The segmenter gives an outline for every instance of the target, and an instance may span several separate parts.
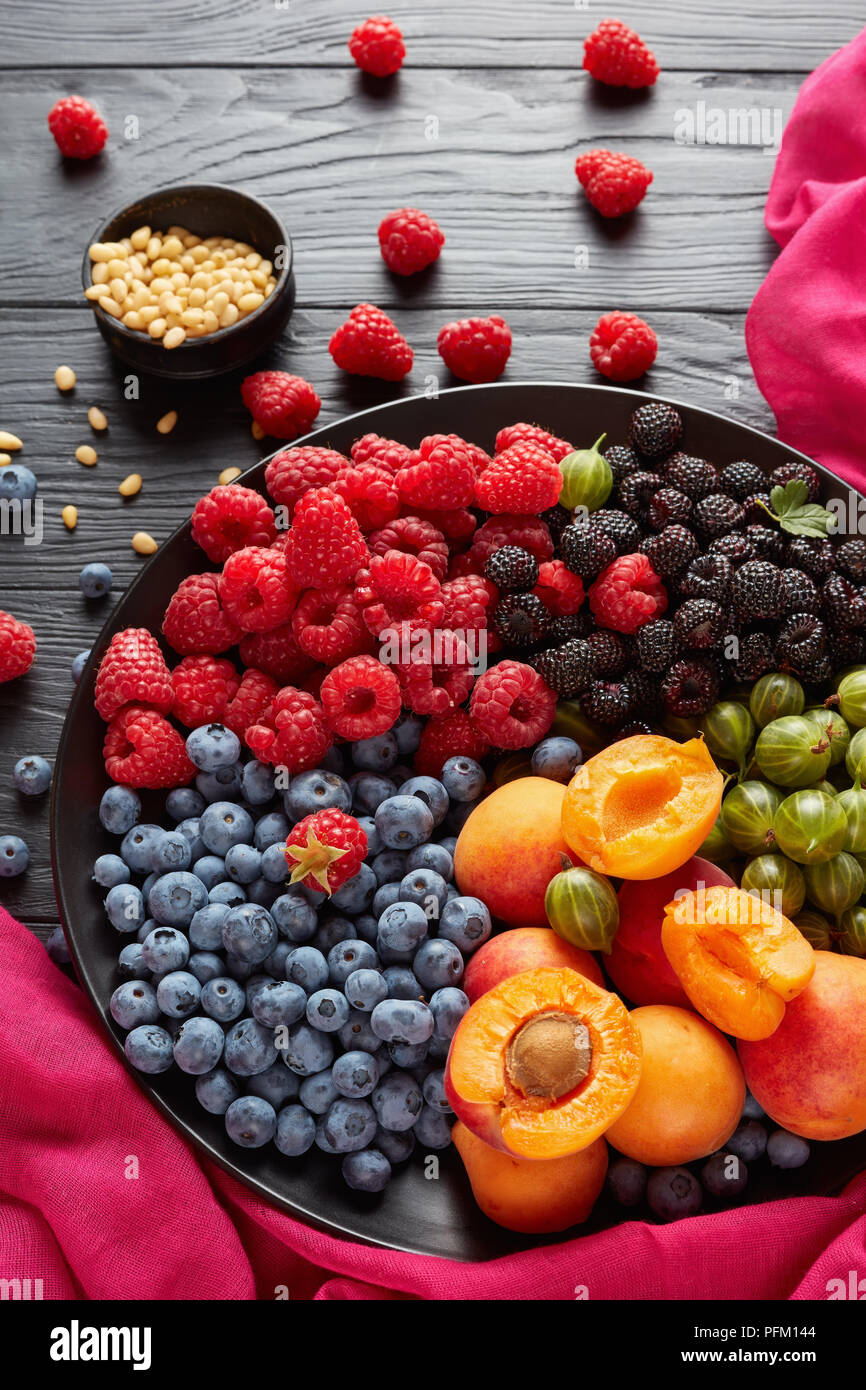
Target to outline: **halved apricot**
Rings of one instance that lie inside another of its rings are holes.
[[[666,907],[662,933],[663,949],[693,1007],[719,1029],[740,1039],[755,1041],[771,1036],[783,1020],[786,1004],[804,990],[814,974],[816,953],[790,920],[764,900],[735,887],[716,886],[680,892]]]
[[[695,854],[714,824],[720,807],[724,780],[703,741],[695,738],[681,744],[659,735],[637,735],[614,742],[578,769],[567,788],[562,809],[562,832],[567,843],[586,865],[604,874],[626,879],[652,879],[674,871]]]
[[[628,1105],[640,1079],[641,1040],[621,999],[570,969],[539,968],[508,978],[478,999],[462,1018],[453,1039],[446,1068],[445,1093],[459,1119],[489,1145],[525,1158],[552,1159],[579,1152],[598,1139]]]

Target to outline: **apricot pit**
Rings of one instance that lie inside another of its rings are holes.
[[[509,1043],[506,1056],[506,1067],[510,1081],[522,1094],[555,1100],[576,1087],[588,1075],[591,1062],[591,1044],[588,1028],[573,1015],[550,1011],[535,1016],[521,1027]]]

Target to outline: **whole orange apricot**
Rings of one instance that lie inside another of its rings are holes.
[[[523,1159],[491,1147],[458,1120],[451,1131],[454,1144],[463,1161],[478,1206],[489,1219],[512,1231],[534,1234],[558,1232],[583,1222],[588,1218],[604,1184],[608,1163],[607,1146],[602,1138],[578,1153],[563,1158],[544,1160]]]
[[[605,987],[602,973],[593,955],[563,940],[550,927],[540,928],[514,928],[500,933],[489,940],[473,955],[467,963],[461,986],[471,1003],[508,977],[539,967],[571,968],[601,987]]]
[[[455,878],[462,894],[479,897],[496,917],[515,927],[547,927],[544,899],[549,882],[562,868],[561,856],[568,853],[562,834],[561,821],[565,786],[543,777],[520,777],[494,790],[472,811],[459,834],[454,857]]]
[[[734,1050],[718,1030],[696,1014],[673,1005],[649,1005],[632,1010],[631,1019],[642,1039],[643,1063],[637,1090],[624,1113],[607,1129],[605,1138],[623,1154],[649,1166],[677,1166],[710,1155],[728,1140],[738,1124],[745,1099],[745,1080]]]

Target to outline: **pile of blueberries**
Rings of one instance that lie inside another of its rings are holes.
[[[105,791],[98,814],[105,830],[121,838],[117,853],[101,854],[92,868],[110,924],[126,939],[117,962],[122,980],[109,1002],[131,1064],[146,1074],[162,1073],[174,1065],[195,1078],[195,1094],[205,1110],[224,1117],[227,1135],[242,1148],[258,1148],[272,1141],[280,1152],[293,1158],[313,1147],[342,1157],[343,1177],[357,1191],[379,1192],[417,1144],[424,1153],[449,1146],[452,1115],[444,1094],[444,1064],[452,1036],[470,1001],[460,987],[465,960],[492,932],[491,916],[481,900],[460,895],[452,881],[455,837],[484,790],[486,775],[478,763],[463,757],[448,760],[439,779],[412,775],[407,765],[418,745],[423,721],[407,713],[388,734],[330,750],[322,767],[297,775],[277,791],[274,770],[253,759],[243,763],[237,736],[219,724],[192,731],[186,749],[199,771],[193,786],[168,792],[164,807],[175,828],[140,823],[141,801],[133,789],[117,785]],[[330,806],[356,816],[367,834],[368,854],[359,871],[330,897],[288,882],[284,843],[294,823]]]

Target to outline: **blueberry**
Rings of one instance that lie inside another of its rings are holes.
[[[351,748],[351,758],[356,769],[366,771],[386,771],[395,765],[400,754],[396,736],[393,731],[388,731],[383,734],[355,742]]]
[[[111,590],[113,579],[112,573],[109,567],[103,563],[97,562],[92,562],[87,564],[81,569],[78,582],[81,593],[87,599],[97,599],[105,597]]]
[[[238,760],[241,749],[240,740],[234,731],[217,722],[194,728],[186,739],[186,754],[200,772],[213,773],[221,769],[234,767]]]
[[[380,853],[383,848],[373,815],[362,815],[357,817],[358,823],[366,835],[367,846],[365,860],[371,860]]]
[[[26,796],[36,796],[44,794],[51,785],[52,775],[51,766],[44,757],[37,755],[32,755],[20,759],[13,767],[13,782],[17,790]]]
[[[253,835],[253,846],[262,853],[274,846],[284,846],[290,827],[288,819],[281,812],[271,811],[260,817],[256,822]],[[278,861],[280,873],[275,876],[275,881],[283,881],[288,875],[284,851],[281,847]],[[264,875],[270,878],[270,873]]]
[[[224,1115],[230,1104],[237,1099],[240,1093],[238,1085],[229,1073],[222,1068],[217,1067],[211,1072],[198,1076],[195,1085],[195,1093],[200,1105],[211,1114]]]
[[[152,918],[148,918],[139,928],[136,934],[136,943],[144,943],[149,935],[158,925]]]
[[[408,1073],[396,1071],[385,1076],[372,1093],[371,1103],[379,1123],[383,1129],[401,1132],[411,1129],[415,1124],[423,1106],[422,1092],[416,1081]]]
[[[399,884],[407,870],[407,852],[387,849],[374,857],[371,866],[381,887],[389,883]]]
[[[469,999],[463,991],[454,987],[446,987],[436,991],[430,998],[429,1007],[434,1019],[434,1038],[446,1042],[450,1041],[461,1019],[469,1007]]]
[[[151,915],[162,924],[178,927],[189,925],[194,914],[208,902],[207,890],[201,880],[193,874],[183,871],[174,871],[159,876],[148,893],[148,905]]]
[[[378,962],[374,949],[370,944],[351,937],[334,945],[328,953],[329,980],[331,985],[342,990],[351,974],[360,969],[375,969]]]
[[[196,952],[190,956],[187,968],[203,986],[213,979],[222,977],[225,966],[221,957],[212,952]]]
[[[647,1185],[647,1201],[653,1213],[663,1221],[669,1221],[697,1214],[702,1202],[702,1191],[699,1181],[688,1169],[681,1167],[656,1168],[650,1174]]]
[[[342,1161],[341,1170],[344,1181],[350,1188],[361,1192],[378,1193],[385,1189],[392,1175],[391,1163],[383,1153],[373,1148],[369,1148],[362,1151],[347,1153]]]
[[[265,1070],[277,1059],[277,1050],[272,1029],[267,1029],[253,1018],[247,1017],[235,1023],[226,1035],[225,1044],[225,1065],[236,1075],[250,1076]]]
[[[222,947],[222,923],[229,910],[225,905],[208,903],[194,914],[189,925],[188,934],[190,944],[200,951],[219,951]]]
[[[120,1027],[129,1030],[141,1025],[155,1023],[159,1017],[160,1011],[156,992],[150,984],[142,980],[132,980],[119,985],[112,994],[109,1007],[112,1017]]]
[[[385,883],[376,891],[371,904],[373,914],[377,922],[378,931],[378,920],[389,907],[400,901],[401,896],[399,883]]]
[[[338,989],[324,988],[313,993],[306,1002],[306,1019],[311,1026],[326,1033],[336,1032],[349,1020],[350,1006],[345,997]]]
[[[245,995],[248,1012],[252,1012],[252,1005],[256,997],[268,984],[276,983],[268,974],[261,971],[256,971],[247,978],[245,985]]]
[[[751,1093],[747,1092],[742,1113],[742,1119],[763,1120],[767,1114]]]
[[[230,977],[242,983],[247,980],[252,976],[256,969],[255,965],[244,961],[234,955],[230,952],[226,952],[225,956],[226,966],[226,971]]]
[[[448,885],[443,877],[432,868],[418,868],[410,871],[401,879],[400,887],[400,901],[416,903],[423,909],[428,920],[437,920],[446,901]]]
[[[369,1101],[339,1097],[331,1105],[317,1128],[317,1142],[326,1152],[347,1153],[359,1151],[369,1145],[376,1131],[376,1116]]]
[[[735,1155],[724,1151],[720,1151],[712,1155],[701,1169],[701,1180],[705,1190],[712,1195],[720,1199],[729,1199],[739,1195],[747,1185],[749,1175],[747,1165]]]
[[[266,1027],[290,1026],[304,1016],[307,1003],[307,998],[302,988],[298,985],[286,980],[274,980],[258,991],[251,1005],[251,1011],[255,1019]]]
[[[378,922],[376,917],[367,913],[355,915],[354,924],[357,939],[365,941],[375,947],[378,931]]]
[[[423,909],[414,903],[396,902],[384,910],[378,921],[378,942],[381,946],[398,952],[415,951],[428,934],[428,919]]]
[[[795,1169],[804,1165],[810,1157],[810,1147],[807,1141],[801,1137],[783,1129],[772,1132],[767,1141],[766,1151],[772,1165],[780,1169]]]
[[[198,1076],[211,1071],[218,1063],[223,1053],[224,1035],[219,1023],[209,1017],[196,1016],[184,1022],[175,1038],[173,1051],[175,1060],[179,1068],[186,1073]]]
[[[231,879],[244,885],[252,884],[260,875],[261,861],[261,853],[251,845],[239,844],[231,847],[226,854],[224,863],[226,871]]]
[[[144,880],[141,887],[141,892],[143,900],[147,905],[150,891],[156,882],[159,876],[156,872],[151,872]]]
[[[464,956],[468,956],[490,937],[492,930],[492,920],[486,905],[478,898],[467,896],[457,896],[447,901],[441,912],[438,929],[438,936],[455,944]]]
[[[36,496],[37,488],[37,479],[30,469],[15,462],[0,469],[0,500],[31,500]]]
[[[454,802],[446,817],[444,824],[446,829],[451,833],[459,836],[465,823],[478,803],[477,801]]]
[[[321,989],[327,984],[329,973],[327,960],[324,954],[314,947],[302,945],[293,951],[286,962],[286,979],[301,986],[309,995]]]
[[[414,1129],[417,1142],[422,1150],[435,1150],[447,1148],[451,1142],[450,1116],[425,1104],[418,1115]]]
[[[208,892],[219,883],[225,882],[228,878],[225,860],[215,855],[204,855],[192,864],[192,873],[201,880]]]
[[[429,1047],[429,1042],[425,1041],[421,1043],[411,1044],[399,1042],[392,1042],[387,1045],[387,1053],[394,1066],[406,1071],[413,1071],[425,1063],[428,1055]]]
[[[434,1027],[434,1018],[428,1005],[418,1000],[397,1000],[389,999],[378,1004],[371,1014],[371,1025],[373,1032],[385,1042],[413,1044],[426,1042],[432,1035]]]
[[[154,848],[152,863],[153,871],[159,875],[175,870],[181,871],[189,868],[192,861],[192,846],[185,835],[177,830],[166,832]]]
[[[447,886],[446,899],[446,903],[460,896],[459,891],[453,883],[449,883]]]
[[[378,1052],[381,1047],[381,1039],[374,1034],[370,1025],[370,1014],[356,1009],[352,1007],[348,1019],[341,1028],[339,1032],[339,1039],[343,1047],[348,1051],[360,1050],[372,1054]]]
[[[430,993],[445,987],[458,984],[463,975],[464,965],[463,958],[457,946],[447,940],[437,938],[422,943],[414,958],[413,970],[422,985]]]
[[[241,1147],[250,1148],[260,1148],[274,1137],[276,1129],[276,1113],[272,1105],[258,1096],[246,1095],[232,1102],[225,1113],[225,1121],[226,1131],[230,1139]]]
[[[286,1156],[293,1157],[304,1154],[312,1145],[315,1139],[316,1127],[314,1119],[302,1105],[297,1104],[284,1107],[278,1114],[274,1142],[277,1149]]]
[[[200,817],[196,815],[187,818],[179,822],[176,827],[177,832],[183,835],[190,842],[191,858],[193,863],[205,856],[206,850],[200,835]]]
[[[199,829],[202,840],[208,850],[212,853],[224,857],[233,845],[251,843],[254,831],[254,824],[250,815],[240,805],[227,801],[216,801],[206,807],[201,816]]]
[[[372,1092],[379,1080],[379,1069],[376,1059],[370,1054],[362,1050],[353,1050],[344,1053],[335,1061],[331,1073],[332,1081],[338,1093],[350,1098],[357,1099],[364,1098]]]
[[[157,843],[166,832],[162,827],[150,824],[133,824],[132,828],[125,834],[120,847],[120,855],[134,872],[145,874],[151,872],[153,853]]]
[[[384,1154],[391,1164],[403,1162],[409,1158],[415,1149],[416,1141],[413,1129],[399,1131],[384,1129],[379,1125],[373,1140],[374,1147]]]
[[[225,905],[231,909],[246,903],[246,892],[242,886],[229,880],[216,883],[208,892],[208,901],[212,904],[218,904]]]
[[[150,972],[143,958],[143,948],[141,942],[131,942],[122,948],[118,957],[118,972],[125,980],[135,980],[146,979]]]
[[[141,812],[141,800],[131,788],[120,785],[113,785],[106,790],[101,799],[98,813],[101,824],[110,833],[117,835],[126,835],[136,823]]]
[[[371,772],[356,772],[349,780],[352,796],[352,808],[355,815],[374,816],[377,809],[383,802],[396,794],[397,784],[391,779]]]
[[[457,837],[452,835],[441,838],[438,842],[439,846],[447,851],[452,858],[452,861],[456,849]]]
[[[607,1189],[614,1201],[623,1208],[633,1208],[641,1204],[645,1197],[647,1184],[647,1170],[643,1164],[626,1157],[617,1157],[611,1163],[608,1169],[606,1180]]]
[[[199,817],[206,804],[203,797],[195,789],[188,787],[182,787],[171,790],[166,797],[165,808],[167,813],[174,821],[179,822],[189,818]]]
[[[327,956],[333,946],[345,940],[354,938],[354,928],[352,922],[344,916],[332,915],[320,920],[319,924],[312,940],[313,946]]]
[[[283,795],[284,810],[293,824],[318,811],[333,808],[349,813],[352,807],[352,794],[348,783],[336,773],[317,769],[312,771],[304,772],[294,777]]]
[[[457,755],[447,759],[441,770],[440,779],[452,801],[461,802],[475,801],[479,798],[485,787],[487,778],[483,768],[477,761],[464,755]]]
[[[444,1069],[436,1068],[427,1075],[422,1084],[422,1092],[425,1104],[434,1110],[452,1114],[451,1108],[445,1093],[444,1082],[445,1074]]]
[[[116,885],[109,890],[104,901],[105,910],[109,920],[116,930],[122,933],[135,933],[145,920],[146,914],[141,891],[135,886],[129,883]],[[0,841],[0,853],[2,853],[2,841]]]
[[[94,861],[92,878],[99,886],[108,889],[130,881],[131,872],[128,865],[118,856],[113,854],[102,854]]]
[[[274,778],[274,772],[272,768],[256,759],[252,759],[243,766],[241,777],[241,791],[245,801],[252,806],[260,806],[268,804],[273,798],[275,789]]]
[[[382,974],[372,968],[357,968],[345,979],[344,992],[351,1006],[365,1012],[372,1012],[376,1005],[388,997],[388,986]]]
[[[341,1093],[334,1082],[331,1069],[328,1068],[311,1076],[307,1076],[300,1084],[298,1098],[308,1111],[317,1116],[323,1116]]]
[[[433,813],[427,803],[418,796],[402,794],[387,798],[375,811],[375,823],[382,840],[388,848],[409,850],[429,839],[435,823]]]
[[[201,986],[196,978],[186,970],[177,970],[164,975],[157,986],[157,998],[162,1012],[173,1018],[187,1018],[198,1008],[201,995]]]
[[[306,942],[315,934],[318,923],[317,913],[295,885],[273,902],[271,909],[271,914],[280,934],[291,942]]]
[[[223,944],[226,950],[249,964],[258,965],[273,951],[278,939],[277,928],[269,912],[264,908],[254,904],[244,903],[230,909],[223,922],[222,929]]]
[[[246,886],[246,895],[249,902],[265,908],[269,910],[279,895],[280,891],[279,886],[259,876]]]
[[[767,1148],[767,1131],[758,1121],[750,1120],[740,1123],[725,1145],[726,1152],[734,1155],[747,1163],[754,1162],[764,1154]]]
[[[441,844],[428,842],[410,851],[406,860],[407,874],[420,869],[428,869],[433,871],[441,877],[447,884],[452,881],[454,872],[453,861],[453,855]]]
[[[195,779],[196,787],[208,805],[217,804],[227,799],[233,806],[241,793],[241,781],[242,767],[239,762],[230,766],[217,769],[213,772],[199,772]]]
[[[247,1093],[259,1096],[267,1101],[277,1109],[287,1101],[295,1099],[298,1095],[299,1087],[298,1078],[278,1059],[266,1070],[249,1078],[247,1082]]]
[[[142,944],[142,957],[146,967],[158,975],[183,969],[189,958],[189,944],[186,937],[179,931],[173,928],[161,926],[152,930]]]
[[[411,969],[404,965],[393,965],[386,968],[383,972],[383,976],[390,998],[405,1000],[411,999],[418,1000],[424,998],[425,992],[420,983]]]
[[[334,1057],[334,1045],[330,1035],[309,1025],[305,1020],[301,1020],[291,1028],[284,1052],[283,1059],[287,1067],[298,1075],[305,1076],[312,1075],[325,1069],[331,1065]]]
[[[366,911],[370,906],[379,883],[374,870],[366,863],[362,863],[357,872],[334,892],[331,897],[331,903],[341,911],[353,914]]]
[[[438,1062],[443,1064],[446,1060],[450,1049],[450,1040],[443,1040],[437,1037],[435,1031],[429,1042],[426,1060],[428,1065],[434,1065]]]
[[[446,816],[450,802],[449,795],[440,779],[427,776],[412,776],[398,786],[398,793],[400,797],[408,796],[418,799],[430,809],[435,827],[440,825]]]
[[[400,716],[394,726],[392,732],[396,740],[399,752],[402,757],[411,758],[417,751],[425,722],[423,718],[408,712],[403,712]]]
[[[173,1048],[171,1036],[164,1028],[154,1025],[143,1025],[132,1030],[126,1037],[124,1046],[127,1059],[136,1069],[149,1074],[156,1074],[168,1070],[173,1062]]]
[[[245,992],[236,980],[224,976],[212,979],[203,986],[201,997],[201,1006],[206,1014],[221,1023],[229,1023],[239,1019],[246,1006]]]
[[[279,940],[271,955],[263,962],[263,968],[276,980],[284,980],[286,963],[294,947],[293,943],[285,940]]]
[[[90,655],[90,648],[78,653],[73,660],[71,664],[71,675],[74,683],[78,685]]]
[[[569,782],[577,767],[582,763],[583,755],[580,746],[572,739],[562,736],[554,736],[541,741],[534,750],[531,759],[531,771],[535,775],[565,784]]]

